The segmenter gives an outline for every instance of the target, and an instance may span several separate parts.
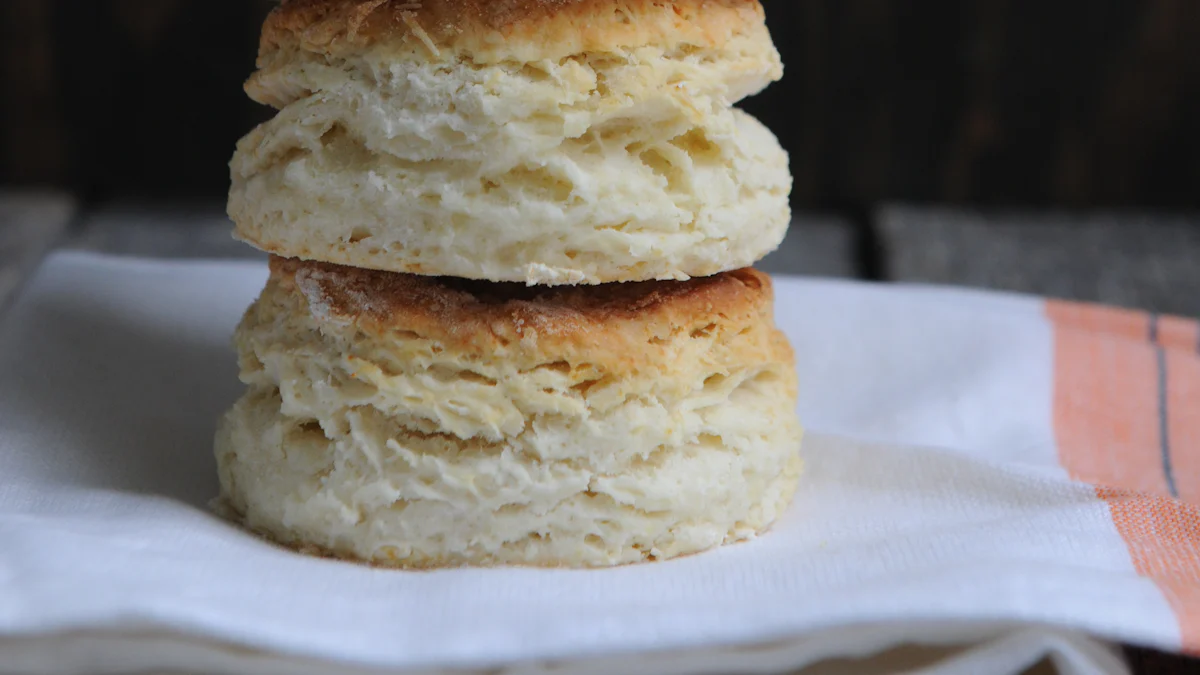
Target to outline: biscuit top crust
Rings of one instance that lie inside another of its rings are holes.
[[[265,19],[260,42],[260,65],[280,51],[300,50],[341,57],[379,48],[399,55],[436,60],[452,55],[480,63],[523,62],[562,58],[590,52],[612,52],[649,46],[670,50],[681,48],[720,48],[733,37],[760,32],[767,37],[763,9],[758,0],[285,0]]]
[[[714,339],[720,342],[759,333],[774,344],[773,289],[769,276],[750,268],[687,281],[644,282],[585,287],[532,287],[516,283],[496,283],[385,272],[274,256],[270,260],[271,284],[288,296],[299,293],[318,324],[340,332],[339,327],[351,327],[365,339],[387,342],[415,337],[435,340],[449,348],[486,356],[513,348],[530,348],[543,355],[583,350],[606,353],[607,358],[618,361],[652,361],[670,352],[679,340]]]

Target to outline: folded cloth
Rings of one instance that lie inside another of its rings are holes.
[[[493,668],[512,673],[774,672],[821,663],[822,672],[1012,673],[1048,657],[1066,673],[1124,673],[1124,665],[1098,640],[1115,640],[1177,651],[1200,651],[1200,326],[1182,319],[982,292],[777,278],[778,319],[798,354],[807,466],[794,506],[771,532],[751,542],[680,560],[599,571],[496,569],[397,572],[302,556],[260,541],[211,515],[206,506],[217,490],[211,447],[215,419],[240,393],[228,336],[266,278],[264,264],[224,262],[158,262],[61,252],[48,259],[0,323],[0,673],[83,673],[164,670],[241,673],[270,672],[427,673]]]

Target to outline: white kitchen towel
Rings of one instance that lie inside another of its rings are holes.
[[[205,507],[217,490],[211,447],[214,421],[241,390],[228,338],[266,278],[265,266],[256,263],[146,261],[61,252],[51,257],[0,322],[0,673],[120,672],[159,669],[222,673],[327,672],[335,665],[350,673],[435,672],[506,666],[514,673],[765,673],[822,662],[830,672],[1012,673],[1048,655],[1064,673],[1122,673],[1123,665],[1095,640],[1113,640],[1187,652],[1200,647],[1200,326],[1182,319],[982,292],[777,278],[777,319],[797,348],[807,467],[794,506],[770,533],[748,543],[674,561],[597,571],[510,569],[397,572],[305,557],[263,542],[212,516]],[[916,655],[888,651],[899,643],[917,643]]]

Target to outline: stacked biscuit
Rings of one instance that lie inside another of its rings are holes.
[[[600,566],[674,557],[750,537],[770,526],[790,500],[800,467],[792,350],[774,324],[770,279],[748,267],[779,244],[789,220],[787,157],[769,131],[732,105],[782,75],[758,0],[284,0],[264,24],[257,70],[246,86],[253,99],[279,108],[276,116],[240,141],[233,162],[229,210],[240,238],[273,254],[268,285],[242,321],[235,336],[246,393],[220,424],[216,445],[224,506],[249,527],[290,546],[385,565],[413,567],[497,564]]]

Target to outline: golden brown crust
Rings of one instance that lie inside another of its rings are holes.
[[[260,60],[281,49],[296,48],[328,54],[339,54],[381,44],[420,54],[424,58],[443,56],[445,51],[480,61],[555,59],[588,52],[607,52],[650,45],[668,49],[679,46],[720,47],[732,36],[763,25],[763,10],[758,0],[286,0],[266,18],[260,42]]]
[[[502,348],[535,352],[538,358],[590,352],[594,358],[605,352],[614,360],[628,363],[655,359],[671,341],[700,337],[724,342],[752,331],[766,351],[790,360],[791,355],[784,339],[773,326],[773,289],[769,276],[749,268],[693,280],[611,284],[593,287],[531,287],[514,283],[496,283],[385,272],[272,256],[270,281],[286,293],[302,293],[312,315],[340,325],[352,325],[365,334],[381,337],[393,332],[437,341],[448,348],[487,356]]]
[[[598,286],[532,286],[510,282],[493,282],[386,272],[327,263],[270,256],[271,275],[289,283],[301,277],[316,281],[330,314],[345,320],[382,326],[394,322],[408,326],[433,322],[463,329],[473,325],[491,328],[502,322],[516,328],[536,323],[555,334],[624,322],[691,321],[692,315],[756,313],[772,303],[772,285],[768,275],[750,268],[684,281],[657,281],[607,284]]]

